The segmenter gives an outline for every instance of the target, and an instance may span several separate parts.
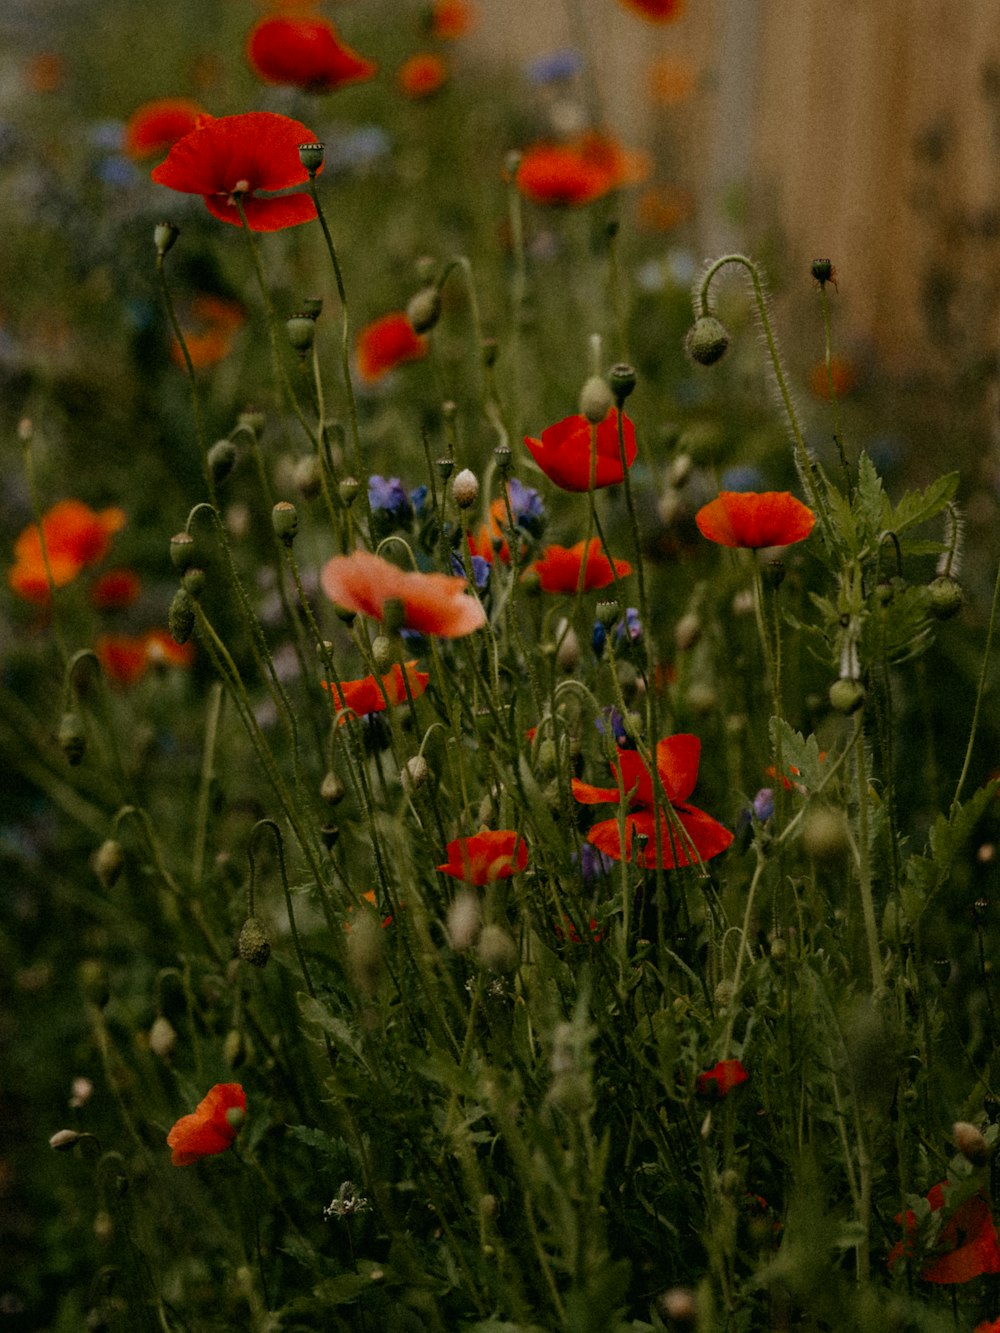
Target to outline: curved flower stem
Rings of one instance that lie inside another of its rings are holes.
[[[996,574],[985,645],[983,651],[982,660],[969,736],[966,748],[963,764],[952,801],[951,814],[955,815],[961,798],[961,794],[970,768],[974,743],[978,729],[981,707],[985,691],[987,677],[1000,602],[1000,562]]]
[[[273,819],[262,819],[255,824],[248,841],[247,853],[250,864],[250,875],[248,895],[248,914],[254,916],[253,904],[249,897],[254,882],[255,870],[253,851],[254,840],[259,831],[268,829],[272,832],[276,844],[280,875],[288,918],[294,946],[305,985],[310,996],[315,998],[315,991],[302,948],[295,917],[294,906],[289,886],[285,862],[283,839],[279,827]]]
[[[208,462],[208,444],[196,374],[184,334],[177,317],[166,275],[164,254],[158,253],[156,259],[157,273],[164,301],[173,333],[182,353],[190,388],[197,440],[200,456],[203,476],[210,501],[214,505],[218,504],[215,483]]]
[[[197,807],[197,816],[192,863],[192,888],[199,889],[203,875],[212,781],[214,776],[215,753],[223,695],[222,681],[215,681],[210,688],[206,712],[205,737]]]

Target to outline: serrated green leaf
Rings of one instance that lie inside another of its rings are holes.
[[[885,496],[880,478],[868,454],[863,451],[859,457],[858,470],[858,481],[854,499],[854,510],[858,530],[859,546],[874,546],[883,527],[882,519]]]
[[[774,756],[780,755],[782,770],[795,784],[804,787],[808,792],[821,786],[822,774],[819,746],[815,736],[811,734],[807,737],[797,732],[783,719],[772,717],[769,724],[769,732]]]
[[[938,478],[922,491],[907,491],[895,507],[891,506],[886,496],[882,517],[882,528],[895,532],[897,536],[909,528],[926,522],[941,512],[956,493],[960,474],[953,472]]]
[[[968,838],[991,800],[995,799],[999,783],[992,779],[963,804],[952,810],[950,816],[939,815],[932,826],[928,839],[929,855],[911,855],[904,866],[904,881],[901,887],[901,902],[908,919],[915,923],[926,908],[933,894],[946,882],[954,857]]]
[[[297,1002],[303,1018],[308,1022],[314,1023],[333,1040],[334,1044],[341,1050],[348,1050],[359,1060],[364,1062],[360,1045],[356,1036],[342,1018],[333,1013],[318,1000],[304,992],[298,992]]]

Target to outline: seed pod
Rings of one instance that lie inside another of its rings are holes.
[[[318,172],[323,163],[325,152],[325,145],[320,142],[311,142],[299,145],[298,150],[300,161],[311,177]]]
[[[205,572],[202,568],[193,566],[186,569],[182,576],[181,583],[183,588],[194,600],[198,600],[204,588],[206,580]]]
[[[239,956],[242,960],[258,968],[264,968],[271,954],[271,944],[264,926],[257,917],[251,916],[244,923],[239,934],[237,947]]]
[[[858,681],[846,678],[842,678],[834,682],[829,689],[829,702],[834,709],[847,715],[854,713],[861,707],[865,699],[864,687]]]
[[[189,532],[181,532],[174,535],[170,540],[170,556],[172,564],[178,571],[182,572],[188,568],[193,561],[195,553],[195,544],[194,539]]]
[[[174,244],[179,234],[179,228],[171,222],[162,222],[155,225],[154,230],[154,243],[158,257],[162,258],[167,254]]]
[[[291,347],[302,355],[309,351],[313,346],[315,334],[315,324],[313,319],[304,314],[297,314],[286,320],[286,329],[289,342]]]
[[[272,525],[275,533],[286,547],[290,548],[294,541],[298,526],[298,515],[294,504],[288,501],[279,501],[272,507]]]
[[[990,1155],[990,1148],[984,1136],[979,1128],[970,1122],[957,1122],[953,1125],[952,1133],[955,1144],[961,1154],[973,1165],[979,1167],[985,1165]]]

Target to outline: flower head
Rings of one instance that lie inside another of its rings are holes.
[[[745,492],[721,491],[717,498],[701,508],[695,516],[696,523],[703,536],[720,545],[755,549],[793,544],[808,538],[815,523],[815,513],[787,492]]]
[[[583,206],[624,185],[635,184],[647,178],[652,167],[648,155],[624,149],[610,136],[589,132],[567,143],[537,142],[524,150],[516,174],[516,186],[527,199],[543,205]]]
[[[373,513],[382,516],[387,526],[405,525],[413,519],[413,505],[399,477],[386,478],[378,474],[371,474],[368,483],[368,491],[369,505]]]
[[[675,21],[682,16],[684,8],[684,0],[622,0],[624,6],[652,23],[667,23]]]
[[[618,437],[617,409],[611,408],[602,422],[593,428],[584,415],[571,416],[543,430],[541,438],[526,437],[525,442],[539,467],[557,486],[570,491],[588,491],[593,474],[593,486],[600,488],[621,482],[625,477]],[[637,452],[635,430],[631,421],[623,413],[622,426],[626,466],[631,467]]]
[[[710,1069],[698,1075],[696,1081],[696,1092],[700,1095],[721,1099],[748,1079],[747,1071],[738,1059],[731,1059],[718,1062]]]
[[[105,572],[94,583],[90,591],[90,601],[98,610],[116,610],[125,608],[134,603],[140,594],[142,586],[140,576],[133,570],[126,568],[115,568]]]
[[[726,850],[734,836],[715,819],[686,802],[696,783],[701,743],[694,735],[680,734],[658,741],[655,757],[658,775],[670,812],[655,809],[654,777],[637,751],[620,748],[610,767],[622,786],[604,790],[574,778],[572,784],[574,798],[584,804],[620,803],[624,795],[629,812],[625,817],[625,845],[623,849],[618,818],[601,821],[591,827],[586,839],[615,860],[632,860],[635,837],[646,839],[639,858],[646,868],[669,868],[685,866],[696,860],[706,861]]]
[[[179,1119],[174,1125],[167,1137],[167,1143],[172,1149],[172,1162],[176,1167],[191,1164],[204,1157],[220,1153],[232,1146],[246,1113],[246,1097],[241,1084],[215,1084],[193,1113]]]
[[[583,577],[582,590],[585,592],[606,587],[616,580],[631,575],[632,567],[628,562],[621,560],[610,561],[603,551],[599,539],[593,538],[587,543],[580,541],[571,548],[553,545],[546,548],[541,559],[534,562],[530,568],[537,574],[542,591],[571,595],[577,592],[581,584],[581,572]]]
[[[244,308],[239,301],[203,292],[192,297],[189,307],[178,312],[185,343],[193,366],[197,368],[206,368],[216,365],[230,354],[236,334],[245,322]],[[171,357],[177,365],[184,366],[185,362],[180,343],[175,339],[171,346]]]
[[[442,87],[448,78],[448,69],[443,59],[435,53],[418,53],[408,58],[397,70],[396,79],[399,88],[406,96],[417,99],[429,96]]]
[[[247,60],[254,73],[265,82],[294,86],[310,92],[327,92],[372,78],[377,73],[377,64],[361,56],[343,43],[330,21],[317,17],[291,17],[272,15],[260,20],[248,34],[246,45]]]
[[[402,609],[402,628],[441,637],[461,637],[482,627],[485,622],[485,613],[481,604],[473,597],[466,595],[466,580],[452,575],[404,571],[380,557],[365,551],[357,551],[348,556],[335,556],[328,561],[321,572],[321,584],[325,593],[334,603],[349,610],[383,621],[387,602],[397,602]]]
[[[416,661],[405,663],[405,669],[397,663],[393,664],[391,670],[380,678],[370,675],[358,680],[341,682],[339,686],[333,683],[322,682],[323,687],[329,691],[337,708],[347,710],[358,716],[384,711],[387,707],[404,703],[423,694],[429,682],[429,674],[416,670]]]
[[[95,651],[102,668],[109,679],[120,685],[129,686],[137,683],[152,665],[189,666],[193,660],[195,648],[193,643],[178,645],[165,631],[154,629],[140,636],[120,635],[100,635],[95,644]]]
[[[483,831],[484,832],[450,841],[446,848],[448,860],[436,868],[455,878],[480,887],[499,879],[509,878],[526,867],[528,858],[528,848],[522,836],[515,830]]]
[[[476,16],[474,7],[469,0],[433,0],[428,17],[429,34],[439,40],[453,40],[466,35],[475,22]]]
[[[1000,1272],[1000,1247],[988,1200],[982,1193],[976,1193],[958,1205],[944,1223],[926,1262],[919,1272],[924,1281],[942,1284],[963,1283],[981,1275]],[[890,1251],[887,1260],[890,1269],[901,1258],[912,1255],[918,1224],[916,1215],[909,1210],[904,1218],[898,1214],[895,1221],[903,1223],[905,1235]],[[932,1214],[946,1207],[944,1191],[949,1182],[945,1180],[935,1185],[926,1196]]]
[[[218,118],[205,123],[176,142],[165,161],[152,171],[153,180],[178,192],[200,194],[212,215],[235,226],[242,226],[236,198],[240,198],[249,229],[256,231],[273,231],[307,222],[317,215],[310,195],[299,192],[266,198],[257,197],[255,191],[276,192],[307,183],[309,175],[299,159],[299,144],[316,141],[314,133],[299,121],[275,113],[263,111]]]
[[[83,568],[99,562],[107,551],[111,538],[125,523],[125,513],[117,507],[95,512],[80,500],[68,499],[56,503],[42,518],[41,533],[37,525],[27,527],[14,542],[15,563],[8,576],[9,585],[17,595],[29,601],[42,604],[49,600],[49,573],[54,586],[62,587],[74,580]],[[47,570],[42,548],[43,534],[48,564]]]
[[[361,330],[357,338],[356,347],[358,371],[363,381],[373,383],[402,363],[420,359],[426,356],[428,348],[427,340],[415,332],[404,311],[390,313],[374,321]]]
[[[213,118],[196,103],[187,98],[165,98],[144,103],[133,112],[126,124],[122,147],[126,155],[134,160],[141,160],[155,156],[163,156],[179,140],[202,124]]]

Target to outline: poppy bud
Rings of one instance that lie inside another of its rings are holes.
[[[279,501],[272,508],[272,525],[275,533],[286,547],[290,548],[294,541],[298,526],[298,515],[295,507],[290,501]]]
[[[179,228],[171,222],[161,222],[154,227],[154,243],[158,257],[162,258],[167,254],[174,244],[179,234]]]
[[[239,934],[237,948],[240,959],[256,967],[262,968],[267,964],[271,951],[270,940],[260,920],[254,916],[250,916],[244,923]]]
[[[299,145],[298,150],[301,164],[313,178],[323,164],[325,152],[325,145],[320,142],[312,142]]]
[[[318,458],[312,454],[301,457],[295,464],[293,471],[293,480],[296,487],[303,498],[307,500],[313,499],[320,493],[322,485],[322,469]]]
[[[423,334],[434,328],[440,317],[442,305],[440,291],[436,285],[429,285],[417,292],[410,300],[406,308],[406,316],[416,334]]]
[[[637,375],[634,367],[627,363],[621,362],[612,366],[608,373],[608,381],[616,402],[620,408],[633,391],[637,381]]]
[[[169,608],[167,624],[171,636],[178,645],[182,645],[188,641],[193,631],[195,622],[195,606],[190,594],[182,587],[177,590]]]
[[[934,618],[942,621],[953,618],[961,609],[964,600],[961,585],[952,575],[939,575],[928,586],[929,609]]]
[[[692,456],[687,453],[680,453],[673,460],[669,469],[669,484],[678,489],[684,486],[690,476],[694,466]]]
[[[71,1129],[63,1129],[53,1134],[49,1140],[49,1144],[50,1148],[56,1151],[68,1151],[79,1141],[82,1136],[79,1132]]]
[[[62,716],[59,726],[57,736],[58,743],[70,765],[76,767],[82,760],[86,746],[86,739],[81,719],[75,712],[67,712]]]
[[[208,467],[214,482],[220,484],[228,478],[237,461],[237,448],[229,438],[221,439],[210,447],[207,457]]]
[[[93,1230],[95,1238],[102,1244],[108,1244],[114,1236],[114,1222],[110,1213],[102,1209],[95,1214],[93,1222]]]
[[[675,627],[675,640],[678,650],[682,652],[690,650],[700,639],[702,630],[702,623],[700,617],[695,612],[689,612],[682,616],[678,621]]]
[[[425,758],[419,754],[410,757],[402,767],[400,773],[400,779],[404,789],[408,792],[417,790],[424,786],[430,777],[430,768]]]
[[[677,1287],[664,1292],[657,1298],[657,1305],[660,1313],[677,1325],[695,1325],[698,1311],[696,1294],[692,1289]]]
[[[713,316],[703,315],[698,318],[689,330],[685,338],[685,350],[692,360],[703,366],[710,366],[719,361],[727,350],[731,338],[724,325]]]
[[[192,566],[184,571],[181,580],[182,587],[194,600],[198,600],[204,588],[206,580],[205,571],[201,568]]]
[[[320,787],[320,796],[327,803],[332,806],[339,804],[344,798],[346,794],[345,788],[343,783],[334,771],[330,770],[325,774]]]
[[[307,315],[299,313],[286,320],[286,330],[290,346],[301,354],[308,352],[313,346],[315,334],[315,321]]]
[[[249,1052],[247,1043],[242,1033],[236,1029],[230,1029],[224,1038],[222,1054],[225,1064],[231,1069],[235,1069],[241,1066],[246,1060]]]
[[[953,1125],[952,1133],[955,1144],[958,1150],[972,1165],[982,1167],[990,1157],[990,1148],[984,1136],[978,1127],[968,1122],[957,1122]]]
[[[175,1048],[177,1037],[177,1033],[167,1018],[160,1014],[154,1021],[149,1031],[148,1038],[149,1047],[153,1054],[162,1059],[167,1060]]]
[[[510,469],[512,458],[512,452],[509,444],[501,443],[496,446],[494,450],[494,456],[498,467],[502,473],[506,473]]]
[[[537,759],[538,772],[547,777],[554,775],[558,764],[558,751],[555,743],[551,738],[547,738],[538,746]]]
[[[255,438],[259,438],[263,431],[266,419],[263,412],[253,406],[249,406],[239,413],[237,420],[237,428],[245,430],[252,434]]]
[[[182,572],[187,569],[194,559],[195,549],[194,539],[189,532],[180,532],[171,537],[169,546],[171,562],[176,569]]]
[[[97,850],[92,859],[92,866],[103,888],[108,889],[112,888],[119,878],[124,867],[125,860],[122,846],[117,840],[108,838]]]
[[[469,508],[476,503],[479,493],[479,483],[474,473],[468,469],[463,469],[455,478],[453,485],[453,495],[458,506],[463,509]]]
[[[579,411],[592,425],[598,425],[605,419],[614,402],[611,390],[606,380],[601,375],[592,375],[585,382],[581,390],[579,400]]]
[[[352,476],[343,478],[339,484],[338,490],[341,501],[346,508],[350,508],[354,501],[360,488],[360,484],[358,480]]]
[[[578,636],[572,627],[564,628],[566,622],[562,622],[557,630],[558,640],[558,646],[556,654],[556,666],[564,672],[569,673],[576,669],[580,659],[580,648]]]
[[[394,646],[392,641],[388,636],[380,634],[373,639],[371,647],[372,656],[376,666],[382,673],[388,671],[393,661],[394,655]]]
[[[316,296],[304,298],[301,304],[301,313],[310,319],[314,321],[318,319],[322,311],[323,305],[323,298]]]
[[[829,689],[829,702],[834,709],[847,715],[853,714],[861,707],[865,699],[865,692],[859,681],[846,678],[841,678],[834,682]]]

